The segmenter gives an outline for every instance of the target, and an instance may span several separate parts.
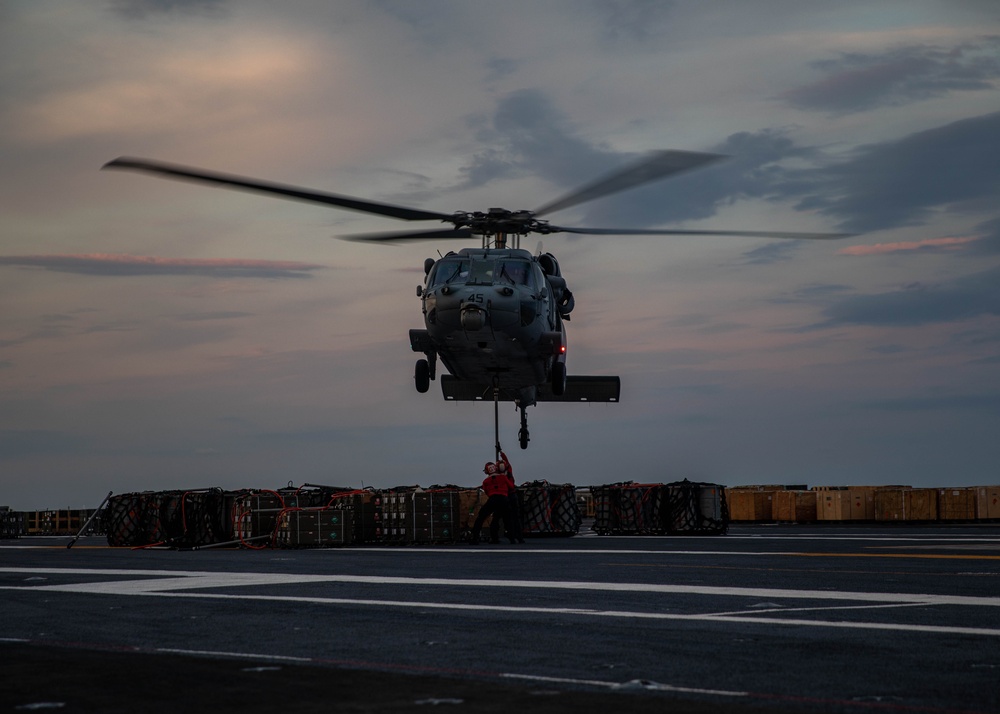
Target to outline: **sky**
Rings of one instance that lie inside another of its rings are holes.
[[[704,168],[545,216],[564,226],[848,232],[838,241],[794,241],[740,237],[544,236],[577,300],[568,330],[570,374],[621,375],[619,404],[542,404],[528,410],[531,445],[518,449],[516,409],[500,405],[500,438],[519,480],[582,485],[690,480],[724,484],[975,486],[1000,482],[1000,8],[993,0],[696,1],[622,0],[472,1],[53,0],[0,3],[0,504],[21,510],[95,507],[108,491],[268,488],[307,483],[351,487],[477,485],[494,450],[492,404],[444,402],[435,383],[427,395],[415,392],[408,329],[423,327],[418,297],[425,258],[463,246],[443,241],[386,246],[338,240],[337,236],[414,227],[393,219],[99,168],[120,155],[144,157],[440,212],[534,209],[653,150],[708,151],[729,157]]]

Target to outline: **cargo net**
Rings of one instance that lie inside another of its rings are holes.
[[[227,503],[228,495],[219,488],[194,491],[176,491],[129,493],[110,497],[102,513],[102,524],[110,546],[146,547],[160,545],[176,547],[191,547],[205,545],[231,539]]]
[[[369,502],[370,491],[346,488],[306,484],[297,488],[291,486],[276,490],[248,490],[233,494],[230,509],[230,518],[233,543],[247,548],[262,549],[280,545],[286,547],[300,547],[308,544],[298,541],[299,536],[290,536],[290,528],[297,528],[303,521],[305,515],[315,514],[318,518],[321,513],[329,511],[350,512],[349,523],[331,544],[348,544],[362,541],[356,530],[364,527],[364,520],[361,515],[355,516],[354,510]],[[321,539],[312,545],[321,544]]]
[[[684,481],[667,484],[640,484],[629,482],[590,487],[594,503],[595,520],[592,529],[602,535],[626,534],[643,535],[724,534],[728,529],[729,517],[723,489],[720,485]]]
[[[555,485],[543,480],[524,484],[518,490],[519,502],[522,531],[525,536],[571,536],[579,532],[582,519],[580,508],[576,500],[575,487],[570,484]]]
[[[101,523],[110,545],[136,548],[158,546],[190,548],[224,544],[247,545],[261,544],[264,548],[274,543],[281,514],[289,510],[326,508],[340,496],[364,493],[350,489],[306,485],[302,487],[281,489],[274,491],[226,491],[216,488],[196,490],[128,493],[110,497],[101,514]]]

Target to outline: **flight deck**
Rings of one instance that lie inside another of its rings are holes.
[[[0,656],[6,675],[0,684],[0,700],[20,706],[62,702],[64,711],[116,710],[138,705],[124,687],[118,705],[104,679],[139,668],[167,684],[145,692],[166,710],[215,702],[221,681],[259,702],[280,691],[303,712],[346,696],[356,710],[423,711],[441,706],[460,711],[663,711],[792,711],[997,712],[1000,706],[1000,526],[980,525],[920,526],[732,525],[727,536],[596,536],[529,539],[525,545],[470,545],[257,550],[242,548],[195,550],[109,548],[103,538],[82,538],[69,550],[66,538],[25,538],[0,543],[0,586],[4,615],[0,635]],[[92,685],[78,673],[94,671]],[[353,682],[350,694],[335,694]]]

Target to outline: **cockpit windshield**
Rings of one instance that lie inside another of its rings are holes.
[[[468,278],[470,265],[469,260],[441,260],[434,267],[429,279],[429,287],[432,288],[446,284],[464,284]]]
[[[503,260],[498,262],[499,268],[497,278],[497,282],[503,282],[518,285],[531,285],[531,277],[530,262],[523,260]]]
[[[489,260],[473,260],[471,267],[471,273],[467,284],[473,285],[492,285],[495,272],[496,261],[491,259]]]
[[[437,262],[431,272],[428,281],[428,286],[432,289],[446,284],[493,285],[533,285],[531,264],[528,260],[508,259],[481,259],[477,260],[459,259],[444,259]]]

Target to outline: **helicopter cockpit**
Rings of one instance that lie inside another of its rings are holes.
[[[523,259],[492,259],[445,258],[436,263],[428,278],[428,289],[434,289],[446,285],[509,285],[533,287],[535,282],[531,262]]]
[[[447,284],[461,285],[466,283],[469,275],[470,263],[469,259],[442,259],[436,263],[428,278],[428,288],[433,289]]]
[[[531,286],[533,282],[532,277],[531,262],[524,260],[508,260],[497,261],[497,278],[499,282],[504,282],[516,285],[522,285]]]

